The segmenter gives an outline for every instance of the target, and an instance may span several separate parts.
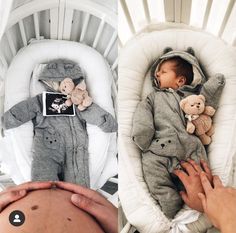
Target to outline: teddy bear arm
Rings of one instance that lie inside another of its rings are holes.
[[[209,135],[203,134],[199,136],[200,139],[203,145],[209,145],[211,142],[211,137],[207,136]]]
[[[88,97],[84,99],[82,105],[83,103],[83,106],[87,107],[91,105],[92,103],[92,98],[88,96]]]
[[[195,126],[192,122],[188,121],[187,124],[187,132],[191,134],[193,134],[193,133],[195,130]]]
[[[204,112],[204,114],[211,116],[213,116],[214,115],[216,110],[212,107],[210,106],[206,106]]]
[[[80,110],[78,111],[82,111],[86,109],[86,107],[81,104],[80,104],[76,107]]]
[[[70,107],[73,103],[72,103],[71,99],[67,99],[65,103],[66,105],[66,106]]]

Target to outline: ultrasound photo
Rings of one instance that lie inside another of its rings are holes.
[[[66,104],[67,96],[63,94],[59,93],[47,92],[43,92],[43,115],[46,116],[74,116],[75,114],[75,112],[74,105],[68,106]]]

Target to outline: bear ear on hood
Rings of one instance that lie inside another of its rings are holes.
[[[174,50],[170,47],[166,47],[163,51],[163,55],[171,51],[172,51]]]
[[[195,56],[195,53],[192,47],[188,47],[186,51],[188,53],[192,55],[193,56]]]
[[[65,63],[64,66],[65,69],[73,69],[75,66],[75,64],[71,63]]]

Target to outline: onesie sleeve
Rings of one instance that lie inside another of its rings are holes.
[[[17,127],[35,118],[38,110],[38,106],[39,96],[37,96],[21,102],[15,105],[10,109],[6,112],[4,113],[3,118],[3,125],[4,129],[9,129]]]
[[[206,99],[206,105],[211,106],[216,109],[218,106],[219,101],[224,87],[225,85],[225,79],[223,75],[224,74],[216,74],[216,75],[212,77],[205,83],[204,84],[200,92],[200,94],[204,95]]]
[[[155,133],[154,123],[153,110],[153,106],[154,102],[152,93],[147,98],[139,103],[135,111],[133,119],[133,124],[131,136],[136,145],[142,150],[143,150],[147,149],[150,145],[152,140]]]
[[[109,113],[96,104],[94,103],[93,103],[85,110],[80,112],[81,117],[88,123],[91,124],[96,125],[100,128],[105,132],[109,133],[110,132],[116,132],[118,127],[117,123],[114,117]]]

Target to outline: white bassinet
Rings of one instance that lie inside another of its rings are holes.
[[[1,111],[0,115],[15,104],[31,96],[33,96],[43,91],[42,87],[37,81],[37,74],[32,76],[32,72],[37,65],[41,63],[46,63],[51,60],[57,58],[65,58],[79,63],[86,74],[86,80],[89,91],[95,103],[96,103],[115,116],[116,112],[116,101],[117,59],[117,50],[116,5],[114,0],[110,6],[106,0],[102,1],[77,0],[33,0],[24,4],[11,11],[6,29],[0,44],[1,78],[5,85],[2,89],[1,97]],[[33,133],[32,123],[29,122],[19,127],[4,132],[5,136],[0,141],[0,159],[2,167],[10,176],[16,184],[21,183],[30,179],[31,150]],[[90,168],[91,188],[96,189],[101,188],[107,180],[117,174],[117,162],[116,133],[106,134],[95,126],[89,125],[88,127],[90,160],[89,161]],[[14,4],[21,3],[17,0]],[[3,108],[3,100],[5,104]]]
[[[236,128],[236,50],[219,39],[207,33],[199,31],[190,27],[170,23],[160,27],[157,25],[151,25],[131,39],[122,49],[120,53],[119,64],[119,90],[118,94],[119,112],[119,194],[122,207],[129,224],[133,225],[139,232],[144,233],[183,232],[189,232],[186,228],[187,224],[191,228],[190,233],[205,232],[210,227],[209,223],[197,220],[199,216],[196,212],[187,210],[182,211],[174,220],[170,221],[164,215],[155,201],[151,196],[149,192],[143,177],[141,162],[141,152],[131,139],[132,118],[137,105],[139,101],[146,97],[152,90],[149,68],[158,57],[163,54],[163,48],[170,47],[176,50],[185,50],[189,47],[193,47],[195,54],[209,77],[217,73],[225,74],[226,82],[217,112],[214,118],[215,132],[213,136],[213,141],[209,147],[208,151],[210,164],[214,174],[218,174],[226,185],[236,185],[235,174],[235,158],[236,148],[235,144]],[[122,232],[129,232],[125,227]]]

